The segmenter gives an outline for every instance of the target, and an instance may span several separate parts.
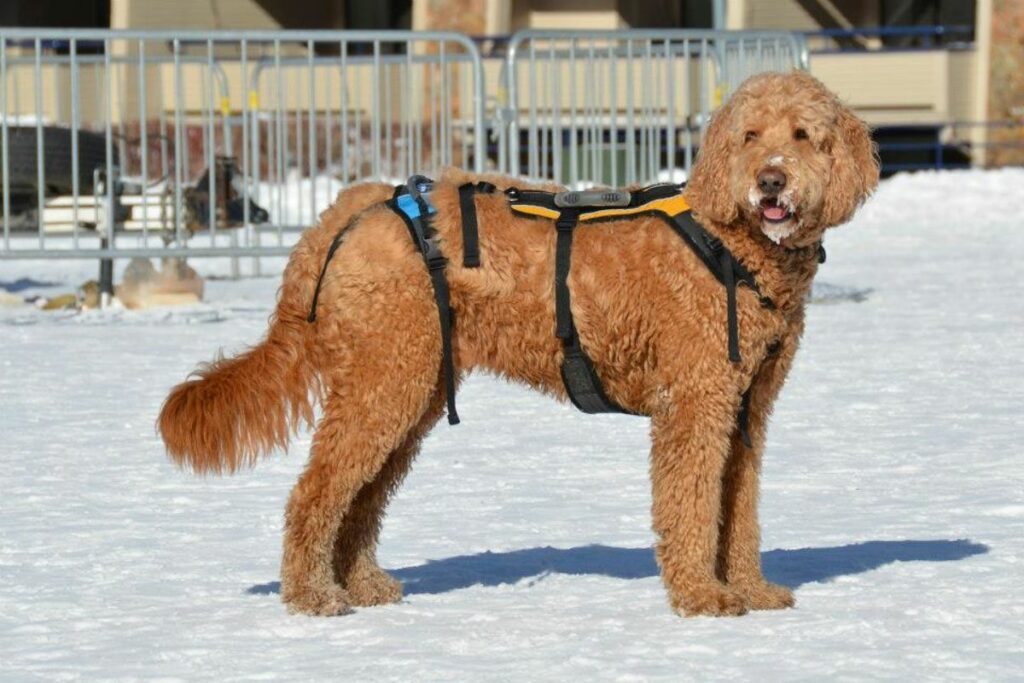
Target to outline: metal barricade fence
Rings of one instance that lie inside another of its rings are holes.
[[[688,30],[629,30],[625,31],[521,31],[511,38],[503,73],[504,107],[499,102],[499,166],[506,172],[575,186],[599,184],[612,186],[669,179],[678,180],[688,172],[711,113],[744,78],[759,72],[808,68],[808,56],[802,35],[784,32],[747,32]]]
[[[294,231],[311,225],[341,187],[362,180],[406,178],[417,170],[448,165],[483,171],[485,150],[483,69],[477,47],[460,33],[379,31],[176,32],[0,28],[0,184],[2,212],[1,258],[109,258],[139,256],[253,256],[286,254],[295,240]]]
[[[287,254],[301,229],[313,224],[341,187],[362,180],[399,181],[414,173],[451,165],[479,172],[489,169],[576,185],[643,182],[687,172],[712,109],[748,74],[808,66],[802,36],[787,33],[637,30],[605,32],[521,32],[512,36],[492,115],[486,120],[484,66],[474,42],[457,33],[394,31],[171,32],[0,28],[0,182],[2,218],[1,258],[117,258],[137,256],[263,256]],[[487,134],[495,136],[497,150],[487,150]]]

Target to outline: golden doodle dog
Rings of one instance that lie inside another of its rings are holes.
[[[651,416],[651,472],[657,561],[673,609],[687,615],[733,615],[794,605],[792,592],[763,578],[759,554],[758,481],[768,416],[790,368],[804,325],[804,303],[817,267],[823,231],[847,221],[878,183],[878,163],[867,127],[814,77],[797,72],[754,76],[742,85],[713,117],[684,195],[697,221],[755,275],[761,292],[776,304],[766,307],[753,290],[741,286],[737,292],[741,362],[727,358],[726,294],[721,284],[661,219],[647,215],[577,228],[568,283],[577,332],[610,398],[630,412]],[[280,596],[292,612],[333,616],[363,606],[399,601],[403,587],[376,564],[376,545],[386,503],[409,469],[421,441],[443,413],[446,399],[437,308],[428,271],[400,216],[381,204],[393,196],[390,184],[363,184],[344,190],[292,252],[267,335],[260,344],[237,357],[217,360],[171,391],[159,418],[159,428],[172,459],[199,472],[231,472],[254,463],[259,454],[286,446],[296,424],[314,422],[314,405],[321,407],[309,461],[287,504]],[[446,256],[452,308],[457,314],[452,340],[457,379],[478,368],[565,399],[560,367],[564,347],[554,334],[555,230],[550,222],[514,214],[502,192],[476,195],[482,268],[464,268],[458,185],[474,177],[448,170],[433,188],[434,225]],[[742,398],[747,391],[748,447],[736,429]],[[307,320],[321,269],[324,273],[315,323]],[[510,178],[490,177],[500,191],[518,183]],[[336,256],[325,265],[327,250],[340,234]]]

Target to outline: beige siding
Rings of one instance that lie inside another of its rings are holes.
[[[535,29],[568,30],[610,30],[628,28],[617,11],[560,12],[556,11],[530,11],[528,17],[528,27]]]
[[[818,54],[811,58],[811,71],[852,106],[871,124],[945,121],[958,116],[960,112],[968,111],[973,91],[968,87],[961,87],[960,83],[971,83],[972,52],[954,53],[943,51],[908,51],[904,52],[870,53]]]
[[[741,25],[730,28],[798,30],[815,30],[823,28],[877,25],[879,20],[876,3],[859,0],[746,0],[740,9]]]
[[[950,118],[963,121],[973,119],[976,93],[976,81],[977,77],[976,64],[976,53],[972,51],[950,53],[949,60],[949,102]]]
[[[260,6],[255,0],[111,0],[111,16],[112,28],[150,29],[191,29],[202,30],[225,29],[239,30],[246,29],[275,29],[281,27]]]
[[[745,7],[744,28],[798,30],[814,30],[821,27],[803,7],[798,0],[747,0]]]
[[[625,27],[617,8],[617,0],[593,0],[589,2],[581,0],[514,0],[512,10],[512,30],[529,28],[538,29],[616,29]]]

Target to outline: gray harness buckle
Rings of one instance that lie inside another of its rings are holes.
[[[630,192],[618,190],[590,190],[586,191],[565,191],[554,194],[553,201],[556,207],[566,208],[611,207],[620,208],[629,206],[632,198]]]

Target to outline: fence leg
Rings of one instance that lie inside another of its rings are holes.
[[[99,282],[100,302],[100,308],[107,308],[114,293],[113,272],[113,258],[100,258]],[[104,237],[101,241],[101,248],[106,249],[109,243]]]
[[[232,280],[237,280],[241,278],[240,264],[240,260],[236,253],[230,257],[230,276]],[[230,244],[233,249],[237,249],[239,243],[237,233],[235,230],[230,230]]]

